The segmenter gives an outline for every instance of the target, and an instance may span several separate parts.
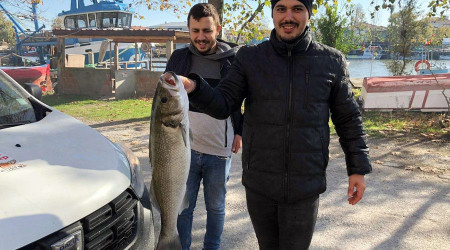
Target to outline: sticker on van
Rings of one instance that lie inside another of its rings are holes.
[[[24,167],[25,165],[17,163],[17,161],[11,157],[5,154],[1,153],[0,154],[0,173],[4,172],[8,172],[19,169]]]

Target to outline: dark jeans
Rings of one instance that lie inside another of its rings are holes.
[[[205,154],[191,150],[191,162],[189,176],[187,182],[187,192],[189,200],[189,207],[183,211],[178,217],[177,226],[183,250],[190,249],[192,238],[192,232],[193,214],[196,204],[198,193],[202,179],[203,179],[204,195],[205,203],[207,214],[206,230],[203,249],[210,250],[216,250],[220,249],[221,237],[223,231],[225,216],[225,207],[226,185],[229,178],[229,173],[231,165],[231,157],[224,157],[213,155]]]
[[[308,249],[311,242],[317,216],[319,201],[319,195],[291,204],[283,203],[278,203],[271,199],[246,189],[247,206],[254,229],[258,240],[260,250],[273,250],[277,249],[284,250],[295,250]]]

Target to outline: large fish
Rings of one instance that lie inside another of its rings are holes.
[[[173,72],[167,72],[160,77],[153,100],[152,108],[150,134],[150,161],[153,171],[151,185],[151,197],[152,203],[156,209],[160,211],[161,219],[161,230],[156,250],[177,249],[181,249],[181,245],[178,234],[177,227],[177,217],[182,210],[188,207],[188,200],[186,196],[186,186],[190,165],[190,144],[189,121],[188,117],[189,103],[187,94],[180,79]]]

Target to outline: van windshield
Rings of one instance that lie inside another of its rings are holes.
[[[36,116],[32,105],[28,99],[26,92],[24,93],[22,89],[18,88],[16,83],[12,81],[5,76],[2,71],[0,74],[0,129],[12,126],[24,124],[34,122],[36,121]]]

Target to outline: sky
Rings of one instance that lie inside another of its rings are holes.
[[[181,15],[181,20],[171,11],[150,11],[144,6],[139,6],[138,8],[134,7],[139,14],[145,17],[145,19],[134,18],[132,24],[135,26],[151,26],[167,22],[180,22],[186,20],[186,15]],[[47,29],[50,29],[52,21],[57,17],[58,13],[64,10],[66,11],[70,9],[71,0],[41,0],[44,4],[40,4],[38,8],[40,15],[44,20],[40,20],[40,25],[45,24]],[[366,18],[368,23],[384,26],[388,26],[389,10],[381,10],[377,12],[374,19],[370,19],[370,13],[374,7],[370,5],[371,0],[352,0],[352,3],[361,5],[366,12]],[[26,6],[16,6],[9,3],[15,0],[2,0],[1,2],[11,13],[24,13],[23,9]],[[268,17],[265,19],[268,23],[269,27],[273,27],[270,16],[271,11],[269,7],[265,7],[264,11]],[[27,28],[34,30],[34,25],[30,22],[20,21],[21,25],[26,29]],[[418,1],[422,6],[420,8],[424,10],[429,0]],[[84,0],[86,5],[90,5],[92,0]],[[131,3],[133,0],[122,0],[126,3]],[[380,2],[381,4],[382,0],[375,0],[375,3]]]

